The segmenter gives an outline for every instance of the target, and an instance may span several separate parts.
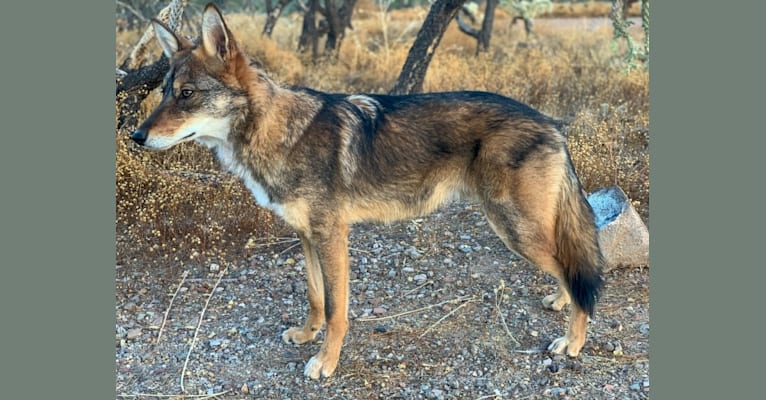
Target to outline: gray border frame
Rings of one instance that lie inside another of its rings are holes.
[[[3,141],[0,145],[0,173],[3,183],[0,249],[2,272],[0,280],[0,351],[3,367],[0,382],[4,399],[114,398],[114,256],[115,191],[114,92],[114,3],[108,2],[13,2],[3,5],[0,39],[3,56],[1,79],[5,102],[2,113]]]
[[[757,242],[763,237],[763,198],[758,187],[763,181],[763,160],[764,138],[762,122],[764,83],[762,53],[764,3],[753,2],[728,8],[721,3],[705,4],[662,1],[652,3],[651,47],[651,270],[651,398],[758,398],[763,396],[762,370],[763,312],[760,299],[764,280],[763,257],[756,254],[763,245]]]

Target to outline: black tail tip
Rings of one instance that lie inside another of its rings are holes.
[[[578,306],[590,316],[593,317],[596,304],[600,296],[600,292],[604,283],[603,275],[600,272],[588,274],[578,274],[573,277],[570,282],[570,287],[574,303]]]

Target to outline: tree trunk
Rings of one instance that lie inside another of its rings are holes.
[[[343,5],[339,8],[337,8],[334,0],[325,0],[325,15],[327,23],[327,40],[325,44],[325,50],[331,53],[338,53],[347,28],[352,30],[351,21],[354,7],[357,0],[344,0]]]
[[[401,72],[394,86],[389,93],[394,94],[403,94],[416,93],[422,91],[423,82],[429,65],[435,51],[447,27],[466,0],[436,0],[433,4],[409,52]]]
[[[477,55],[479,51],[485,52],[488,51],[493,28],[494,16],[496,7],[498,3],[498,0],[487,0],[485,14],[480,33],[478,40],[477,49]]]
[[[312,52],[312,60],[316,60],[317,56],[318,38],[318,33],[316,23],[316,14],[318,7],[318,0],[309,0],[308,8],[304,14],[301,36],[299,38],[298,51],[302,53],[306,51],[307,47],[310,43]]]
[[[484,17],[481,30],[474,29],[463,20],[459,11],[456,15],[456,18],[460,31],[476,39],[477,41],[477,47],[476,54],[488,51],[493,27],[494,16],[498,0],[487,0]]]
[[[285,6],[286,6],[293,0],[280,0],[274,7],[271,0],[266,0],[265,7],[266,5],[267,19],[263,28],[262,35],[269,37],[271,37],[273,29]]]
[[[325,0],[325,16],[328,28],[327,35],[327,39],[325,43],[325,52],[332,52],[339,48],[340,41],[342,41],[344,31],[342,23],[340,19],[339,13],[334,0]]]

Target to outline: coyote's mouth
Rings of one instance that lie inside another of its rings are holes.
[[[182,138],[181,140],[185,140],[190,138],[196,134],[196,132],[193,132],[189,134]]]

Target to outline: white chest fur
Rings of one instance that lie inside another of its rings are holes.
[[[269,208],[282,218],[284,216],[282,205],[271,201],[268,194],[260,182],[255,179],[249,169],[235,158],[233,149],[229,143],[223,140],[201,138],[196,140],[206,146],[215,150],[217,156],[223,167],[235,176],[240,178],[253,195],[259,206]]]

